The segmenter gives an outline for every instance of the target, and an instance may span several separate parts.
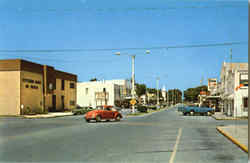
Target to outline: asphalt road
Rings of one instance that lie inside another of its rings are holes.
[[[133,117],[125,118],[120,122],[86,123],[82,116],[71,116],[58,118],[44,119],[0,118],[0,162],[96,162],[113,162],[117,163],[121,162],[136,163],[154,162],[175,163],[243,163],[248,161],[247,154],[219,133],[216,129],[216,125],[221,125],[234,124],[234,121],[215,121],[212,117],[202,116],[181,116],[175,109],[171,109],[140,117]],[[236,122],[239,124],[247,124],[247,120],[243,120]]]

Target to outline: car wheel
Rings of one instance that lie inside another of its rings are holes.
[[[121,116],[119,115],[117,116],[116,116],[115,120],[118,121],[122,120],[121,119]]]
[[[98,115],[96,117],[96,122],[100,122],[101,121],[101,117],[102,116]]]
[[[190,115],[193,116],[194,115],[194,111],[190,111]]]
[[[88,119],[86,119],[86,122],[89,123],[91,121]]]

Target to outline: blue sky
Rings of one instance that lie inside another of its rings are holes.
[[[233,52],[233,62],[248,62],[248,45],[244,44],[228,46],[217,46],[193,48],[158,49],[151,50],[151,54],[145,54],[145,50],[118,50],[124,55],[118,56],[113,55],[117,50],[68,52],[37,52],[36,50],[86,49],[139,48],[161,47],[187,45],[212,44],[230,42],[248,42],[248,2],[244,0],[233,1],[217,0],[156,0],[128,0],[124,1],[110,0],[102,1],[98,0],[29,0],[0,0],[0,50],[34,50],[34,52],[18,52],[14,53],[6,52],[0,52],[0,59],[15,58],[21,58],[43,64],[51,65],[60,70],[78,74],[78,81],[87,81],[93,77],[104,80],[127,78],[131,78],[131,59],[128,54],[136,54],[135,67],[136,81],[145,84],[150,87],[156,87],[156,77],[160,76],[160,86],[166,85],[167,89],[178,88],[182,90],[199,85],[202,77],[204,78],[204,83],[207,83],[207,78],[214,77],[218,78],[223,61],[229,61],[230,47]]]

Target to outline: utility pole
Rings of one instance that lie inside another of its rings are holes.
[[[157,77],[156,79],[157,81],[156,85],[157,83],[157,108],[159,108],[159,79],[161,78]]]
[[[173,88],[172,95],[172,105],[174,105],[174,93],[175,93]]]
[[[132,100],[135,100],[135,55],[132,55]],[[132,113],[135,113],[135,106],[133,103],[132,108]]]
[[[166,93],[167,91],[167,106],[169,106],[169,93],[167,89]]]

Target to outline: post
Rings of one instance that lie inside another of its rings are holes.
[[[166,95],[167,96],[166,98],[167,104],[167,108],[168,106],[168,101],[169,103],[168,98],[168,90],[165,92],[167,92]]]
[[[159,77],[157,77],[157,84],[156,82],[157,86],[157,106],[159,109]]]
[[[132,98],[134,101],[135,97],[135,55],[132,55]],[[132,113],[135,113],[135,106],[133,103],[132,108]]]

